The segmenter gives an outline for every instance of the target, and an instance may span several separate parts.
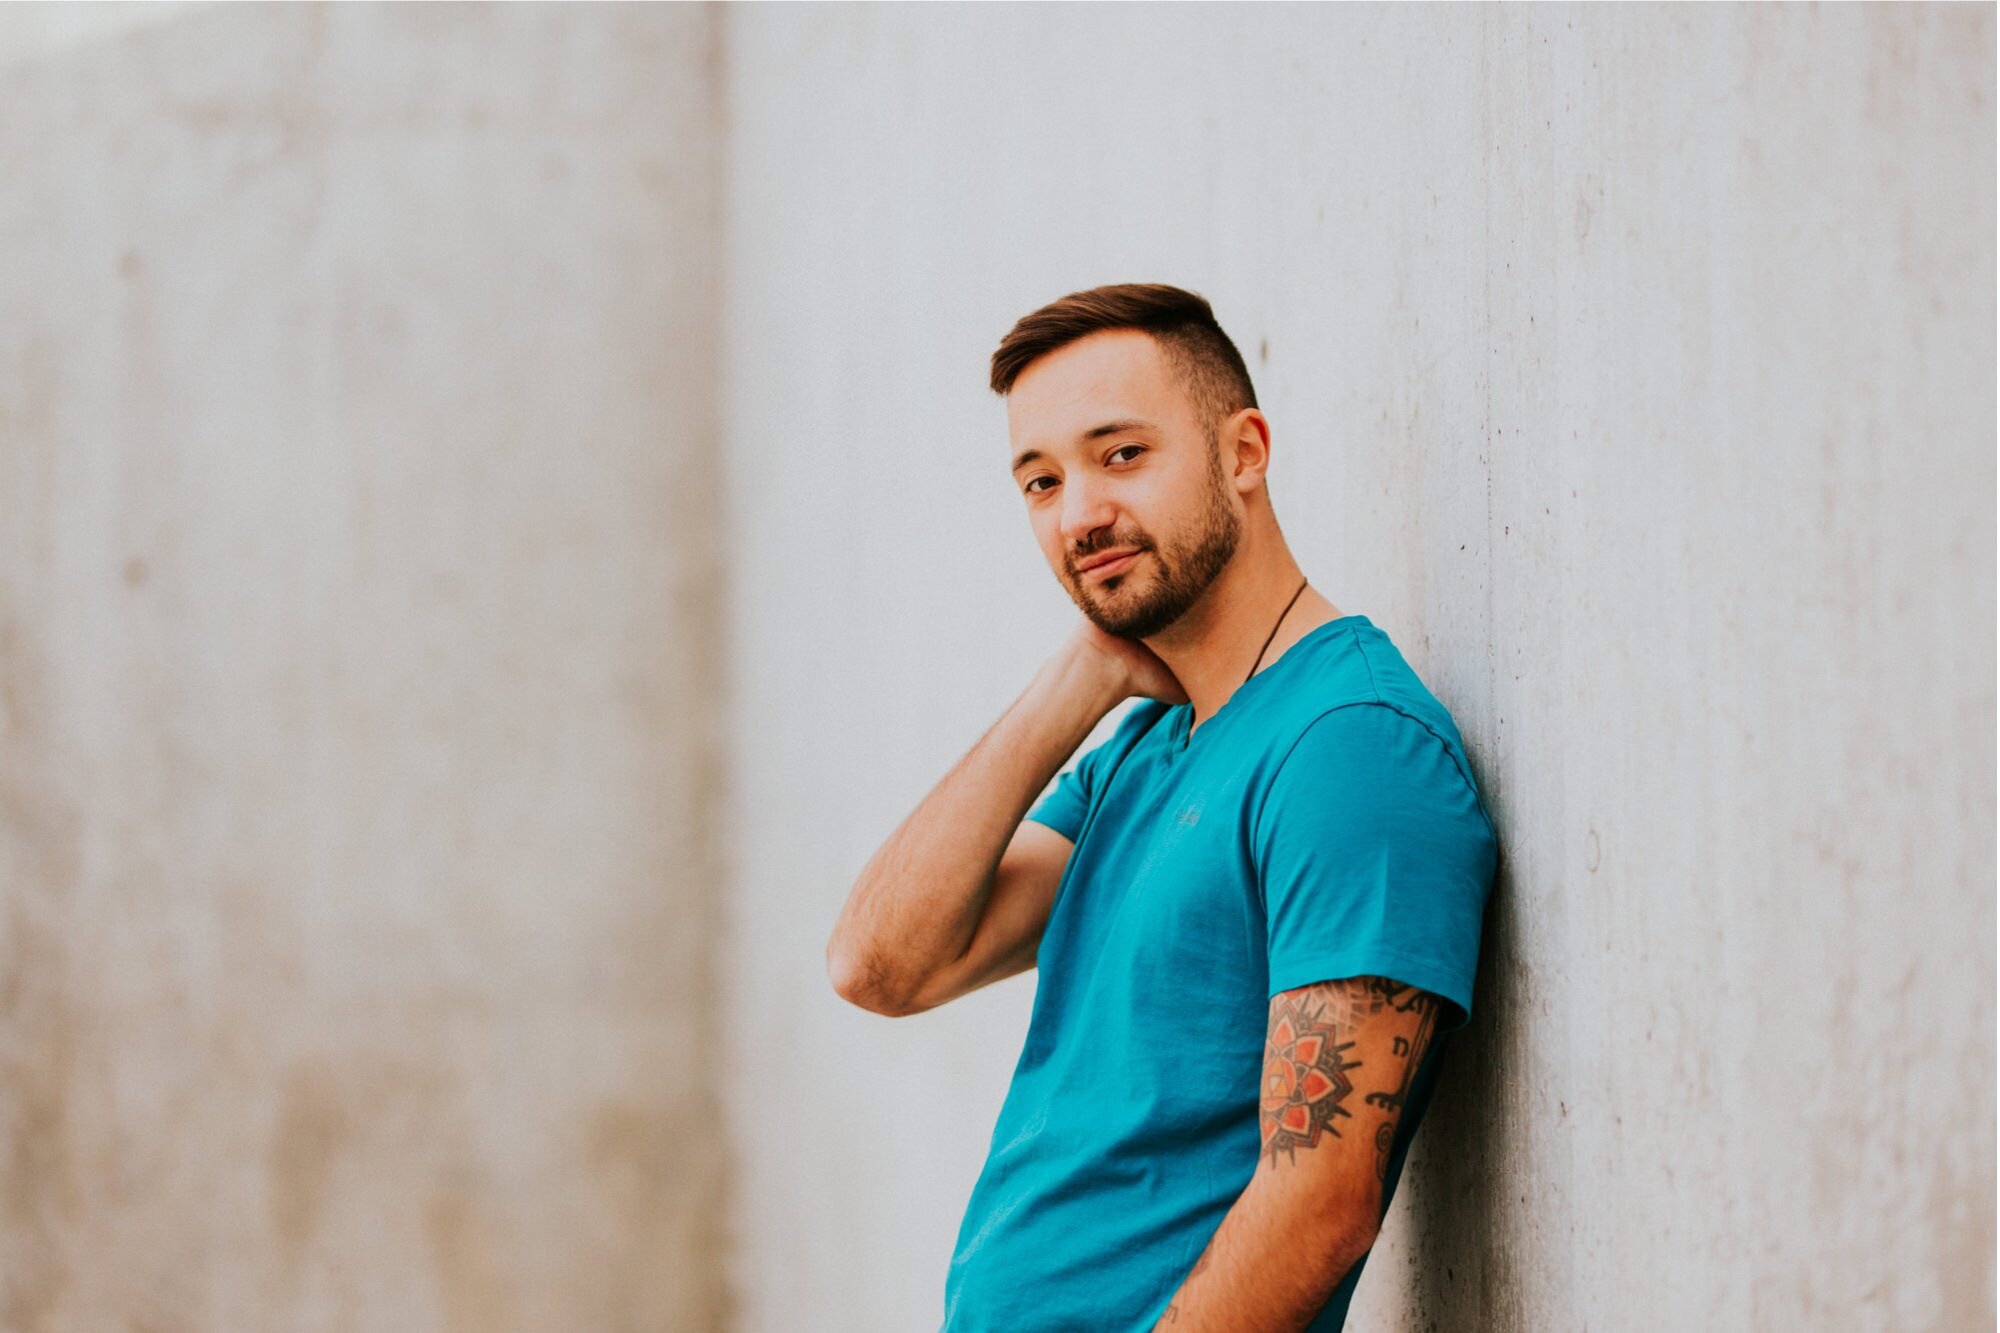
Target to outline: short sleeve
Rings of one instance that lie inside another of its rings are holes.
[[[1332,709],[1311,722],[1280,764],[1253,821],[1252,842],[1265,918],[1270,995],[1314,982],[1374,974],[1438,994],[1457,1010],[1441,1016],[1440,1031],[1453,1031],[1469,1021],[1484,909],[1497,865],[1497,841],[1469,774],[1461,769],[1456,751],[1422,720],[1387,703],[1368,702]]]
[[[1073,843],[1077,840],[1088,809],[1094,781],[1105,750],[1112,742],[1108,740],[1083,754],[1073,765],[1058,774],[1053,785],[1030,810],[1025,818],[1044,824],[1062,834]]]
[[[1086,751],[1071,767],[1059,773],[1051,787],[1024,817],[1049,826],[1076,843],[1092,802],[1105,779],[1104,766],[1131,749],[1167,710],[1166,704],[1143,698],[1123,712],[1107,740]]]

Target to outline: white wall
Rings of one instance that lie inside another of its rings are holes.
[[[730,7],[725,438],[733,696],[727,1104],[741,1167],[730,1267],[747,1329],[935,1329],[950,1248],[1026,1027],[1033,973],[908,1021],[848,1009],[827,988],[821,950],[852,879],[877,844],[1024,686],[1076,614],[1037,555],[1006,475],[1004,409],[984,388],[987,356],[1015,317],[1063,292],[1108,281],[1170,280],[1206,293],[1247,356],[1275,431],[1274,505],[1315,586],[1386,628],[1459,720],[1506,843],[1473,1026],[1421,1137],[1351,1320],[1355,1328],[1570,1329],[1705,1328],[1971,1328],[1993,1320],[1994,152],[1993,7]]]
[[[1026,1027],[1033,974],[905,1022],[867,1016],[831,995],[821,951],[853,876],[885,835],[1018,693],[1076,614],[1031,544],[985,362],[1014,318],[1062,292],[1111,280],[1171,280],[1207,293],[1246,354],[1275,429],[1274,503],[1315,586],[1388,629],[1460,722],[1506,843],[1474,1020],[1414,1154],[1352,1320],[1365,1329],[1772,1328],[1965,1328],[1993,1322],[1993,7],[123,6],[0,9],[0,1329],[935,1329],[955,1233]]]
[[[711,71],[716,12],[704,7],[224,6],[150,12],[12,7],[0,19],[0,1323],[8,1333],[717,1328],[727,1319],[716,1252],[724,1175],[709,1006],[718,758],[705,711],[718,688],[714,324],[718,143]]]

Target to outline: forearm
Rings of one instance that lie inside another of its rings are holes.
[[[1156,1324],[1156,1333],[1294,1333],[1305,1328],[1373,1242],[1373,1229],[1319,1206],[1308,1212],[1298,1191],[1260,1170],[1234,1203]],[[1358,1219],[1366,1214],[1357,1208],[1346,1216]]]
[[[828,964],[870,994],[889,996],[911,993],[929,974],[962,956],[979,928],[998,864],[1023,816],[1060,767],[1122,696],[1098,664],[1065,650],[1047,659],[1029,686],[877,850],[855,882],[827,945]]]

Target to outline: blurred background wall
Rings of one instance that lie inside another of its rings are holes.
[[[719,1329],[722,1161],[713,1044],[719,574],[715,503],[718,133],[711,7],[225,6],[0,15],[0,1141],[0,1324],[6,1331]]]
[[[932,1330],[955,1234],[1027,1024],[1033,973],[906,1021],[844,1006],[824,976],[826,933],[868,854],[1019,692],[1077,614],[1032,545],[985,359],[1015,317],[1064,292],[1109,281],[1168,280],[1206,293],[1245,354],[1274,427],[1273,504],[1314,585],[1387,629],[1460,723],[1505,842],[1474,1019],[1418,1142],[1350,1323],[1362,1329],[1972,1328],[1993,1322],[1994,7],[754,6],[22,6],[0,13],[0,1329]]]

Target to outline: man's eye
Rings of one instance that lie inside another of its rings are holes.
[[[1114,458],[1128,450],[1135,450],[1142,453],[1146,451],[1146,446],[1134,443],[1120,446],[1106,457]],[[1048,481],[1053,482],[1053,478],[1046,476],[1039,476],[1030,480],[1024,487],[1024,493],[1031,494],[1043,493],[1035,489],[1035,482],[1042,481]]]

